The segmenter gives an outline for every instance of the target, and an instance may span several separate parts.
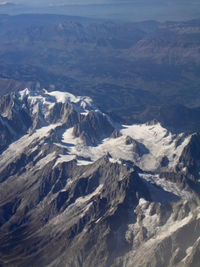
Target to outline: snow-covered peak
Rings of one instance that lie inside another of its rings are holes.
[[[63,130],[54,131],[57,137],[54,145],[63,149],[64,153],[58,155],[58,161],[55,165],[59,162],[66,161],[77,160],[77,164],[82,165],[91,164],[108,153],[111,155],[111,162],[131,161],[143,170],[149,172],[158,172],[161,170],[172,171],[176,169],[183,151],[190,141],[191,137],[183,134],[176,135],[163,128],[160,123],[148,124],[123,125],[117,128],[110,121],[108,117],[103,115],[95,106],[90,97],[79,96],[75,96],[71,93],[55,91],[50,93],[44,89],[39,91],[26,89],[18,93],[18,98],[23,108],[24,105],[33,118],[33,125],[30,132],[37,129],[48,126],[58,125]],[[71,104],[76,112],[71,114],[71,107],[65,107],[65,103]],[[113,137],[113,131],[119,133]],[[61,103],[61,105],[54,107],[57,103]],[[79,116],[79,114],[84,114],[84,116]]]
[[[55,103],[61,103],[63,104],[67,102],[73,105],[74,109],[78,112],[84,115],[87,115],[89,111],[98,111],[98,110],[93,103],[92,99],[90,97],[82,96],[76,96],[70,93],[66,92],[56,91],[48,92],[48,91],[44,89],[39,91],[35,90],[31,90],[27,88],[19,92],[19,98],[22,102],[26,97],[31,104],[32,105],[36,106],[38,105],[42,105],[45,109],[45,106],[48,110],[52,108]],[[36,113],[36,108],[35,111]]]
[[[159,171],[161,167],[172,171],[176,168],[183,150],[190,140],[192,136],[184,136],[183,134],[175,135],[169,132],[158,123],[152,126],[144,124],[127,125],[123,125],[122,129],[120,130],[121,136],[116,138],[108,137],[104,139],[96,146],[89,146],[83,143],[82,139],[73,137],[73,128],[67,130],[63,133],[62,140],[62,146],[67,148],[70,155],[77,158],[81,158],[81,163],[77,162],[83,164],[85,158],[85,165],[94,162],[108,153],[111,155],[113,162],[120,162],[120,160],[131,161],[145,171]],[[65,161],[66,157],[62,159]]]
[[[184,136],[184,133],[177,135],[173,134],[166,129],[162,127],[160,123],[157,123],[153,125],[143,124],[123,125],[121,131],[122,135],[127,135],[137,141],[141,143],[149,150],[150,154],[145,154],[140,162],[140,167],[150,171],[153,171],[157,169],[163,161],[163,165],[167,165],[169,169],[174,169],[178,162],[184,148],[189,142],[192,136]]]
[[[45,90],[45,94],[51,96],[55,97],[56,101],[59,102],[63,103],[67,102],[72,104],[78,112],[87,114],[90,110],[97,110],[91,98],[90,97],[82,96],[76,96],[70,93],[66,92],[62,92],[58,91],[48,92]]]

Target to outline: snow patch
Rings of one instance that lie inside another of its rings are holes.
[[[23,103],[24,99],[27,99],[28,102],[30,107],[32,110],[32,114],[34,115],[39,114],[40,110],[44,116],[46,119],[54,105],[55,105],[55,100],[54,102],[51,96],[50,98],[47,94],[46,96],[41,90],[40,92],[36,91],[30,90],[26,88],[22,91],[19,92],[19,98]],[[24,104],[23,105],[24,107]]]
[[[129,126],[124,124],[121,133],[124,135],[130,136],[135,140],[145,145],[145,147],[151,152],[148,154],[144,154],[141,159],[139,166],[146,171],[155,171],[159,168],[162,158],[165,157],[169,160],[168,167],[170,169],[174,169],[178,162],[184,148],[189,142],[191,138],[191,136],[184,138],[183,134],[177,135],[179,136],[174,135],[164,128],[158,123],[154,125],[141,124],[137,124]],[[177,147],[177,140],[183,139],[182,143]]]
[[[56,154],[57,153],[53,152],[44,157],[40,160],[39,160],[35,166],[36,169],[40,169],[42,168],[50,162],[54,160],[56,156]]]
[[[109,158],[109,160],[111,163],[115,163],[122,164],[121,160],[112,158]]]
[[[89,165],[93,163],[92,161],[84,160],[85,159],[79,160],[77,158],[77,165],[80,166],[85,165]]]
[[[160,166],[162,158],[165,157],[169,162],[168,169],[173,170],[178,162],[182,152],[184,148],[190,140],[190,136],[185,138],[181,135],[175,136],[170,133],[165,129],[159,125],[148,126],[144,124],[142,125],[122,126],[125,127],[121,130],[122,136],[115,138],[107,138],[103,139],[99,145],[95,146],[89,146],[85,145],[81,139],[73,136],[73,128],[68,129],[63,133],[62,140],[62,145],[68,148],[68,153],[71,155],[75,155],[83,158],[82,162],[84,165],[94,162],[108,153],[111,155],[110,161],[120,163],[120,159],[131,161],[142,169],[146,171],[156,171]],[[134,152],[134,143],[127,144],[126,140],[127,136],[131,137],[135,140],[145,145],[145,146],[150,152],[142,155],[142,156]],[[177,140],[181,138],[183,139],[182,143],[177,147]],[[79,166],[81,163],[81,161],[79,161]],[[84,159],[89,159],[89,161]]]
[[[148,235],[152,235],[156,233],[159,223],[159,218],[157,214],[151,215],[150,214],[151,207],[149,202],[142,198],[141,198],[138,205],[140,208],[144,217],[142,221],[143,226],[148,230]]]
[[[33,133],[31,134],[27,134],[22,137],[16,141],[11,144],[6,151],[3,152],[0,156],[0,169],[3,168],[4,168],[23,152],[28,146],[32,145],[37,145],[38,142],[45,137],[47,137],[50,135],[50,131],[60,125],[61,124],[51,124],[51,125],[43,127],[37,130]]]
[[[192,194],[188,191],[180,189],[176,184],[167,180],[163,178],[159,178],[159,175],[146,174],[142,173],[138,175],[149,183],[160,187],[167,192],[169,192],[176,196],[186,200],[191,200],[192,196]],[[153,202],[154,201],[159,198],[160,202],[161,201],[163,197],[164,201],[166,199],[164,194],[163,193],[159,188],[155,187],[154,189],[150,188],[150,191]]]
[[[55,163],[54,166],[55,167],[60,163],[64,162],[68,162],[73,160],[77,158],[76,157],[75,155],[64,155],[60,154],[59,157]]]
[[[56,101],[59,102],[63,103],[67,102],[72,104],[77,112],[81,113],[82,114],[87,115],[90,110],[92,110],[94,111],[98,109],[94,106],[92,99],[90,97],[82,96],[76,96],[70,93],[66,92],[61,92],[57,91],[49,92],[45,91],[45,94],[48,95],[55,97]]]
[[[94,196],[100,194],[102,187],[103,189],[103,184],[100,184],[96,189],[95,191],[90,194],[87,194],[89,195],[82,197],[78,197],[80,198],[76,199],[75,204],[80,204],[84,203],[88,201]]]
[[[90,110],[97,111],[99,110],[94,106],[92,99],[90,97],[82,96],[76,96],[67,92],[62,92],[58,91],[48,92],[48,91],[44,89],[41,91],[34,91],[27,88],[19,92],[19,98],[22,102],[26,98],[32,109],[33,114],[38,114],[40,107],[43,114],[46,118],[47,117],[50,111],[56,103],[63,103],[63,104],[67,102],[71,104],[72,104],[76,111],[84,115],[88,114]]]
[[[90,160],[92,161],[84,160],[84,163],[88,162],[89,165],[92,162],[94,162],[102,157],[108,153],[112,156],[112,160],[111,158],[110,161],[120,163],[120,158],[122,159],[129,160],[133,161],[133,160],[138,158],[138,157],[133,151],[133,146],[132,144],[128,145],[125,144],[125,139],[127,138],[123,136],[118,138],[107,138],[102,141],[98,146],[86,146],[80,138],[75,138],[73,135],[73,128],[70,128],[65,131],[62,137],[62,144],[67,147],[68,151],[69,154],[74,155],[83,159],[92,159]]]

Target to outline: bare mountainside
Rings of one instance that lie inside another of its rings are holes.
[[[150,21],[134,23],[117,23],[109,21],[100,21],[75,17],[52,15],[26,15],[12,16],[0,15],[0,22],[0,90],[1,94],[27,87],[37,88],[44,87],[50,90],[57,88],[62,91],[67,91],[80,95],[87,95],[93,98],[101,110],[107,113],[114,119],[124,123],[131,123],[136,122],[141,123],[155,119],[174,132],[193,132],[199,130],[200,120],[200,86],[199,82],[200,58],[200,20],[193,20],[185,22],[169,22],[161,23],[154,21]]]
[[[133,266],[194,267],[199,265],[200,254],[200,227],[199,202],[200,186],[199,182],[200,138],[199,134],[173,134],[155,120],[145,124],[118,125],[98,109],[90,97],[76,96],[66,92],[26,89],[0,97],[0,145],[0,265],[8,267],[23,266],[44,267],[48,266],[69,267],[83,267],[95,266],[102,267]]]

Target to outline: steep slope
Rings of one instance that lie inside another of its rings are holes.
[[[91,99],[87,97],[78,97],[71,94],[56,91],[50,92],[43,90],[38,91],[27,89],[2,97],[0,101],[1,150],[0,161],[0,266],[86,266],[179,266],[192,266],[198,262],[200,221],[199,212],[199,164],[199,135],[172,134],[155,121],[139,125],[118,125],[111,121],[109,117],[96,108]]]

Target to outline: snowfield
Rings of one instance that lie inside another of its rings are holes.
[[[167,168],[167,169],[173,171],[177,164],[184,148],[189,142],[192,136],[184,136],[184,134],[174,135],[160,125],[160,123],[156,123],[152,125],[145,124],[123,125],[117,128],[120,134],[117,138],[110,137],[102,138],[96,146],[86,146],[80,137],[74,137],[73,132],[73,127],[65,129],[61,122],[42,126],[31,134],[27,134],[11,144],[8,148],[0,157],[0,167],[10,162],[27,147],[34,144],[38,144],[38,140],[49,137],[51,133],[50,130],[56,129],[57,125],[63,127],[63,133],[60,141],[55,143],[56,146],[66,148],[64,154],[59,154],[55,167],[58,163],[70,161],[76,159],[78,165],[86,165],[94,162],[103,156],[110,153],[112,162],[121,162],[121,160],[131,161],[145,171],[150,172],[154,172],[159,171],[163,161]],[[93,111],[98,115],[99,111],[92,102],[91,98],[82,96],[75,96],[69,93],[56,91],[52,92],[49,92],[44,89],[40,92],[27,89],[19,92],[18,97],[21,103],[22,109],[25,105],[25,101],[28,101],[33,117],[40,112],[42,112],[45,119],[50,111],[57,102],[62,103],[69,102],[77,112],[87,116],[89,111]],[[144,152],[146,153],[141,153],[134,149],[136,145],[140,151],[142,145]],[[51,154],[52,155],[51,159],[53,160],[57,155]],[[131,138],[132,142],[127,142],[127,138]],[[110,119],[108,118],[109,123],[113,125]],[[44,159],[43,164],[47,163]],[[40,165],[42,169],[42,160]]]

